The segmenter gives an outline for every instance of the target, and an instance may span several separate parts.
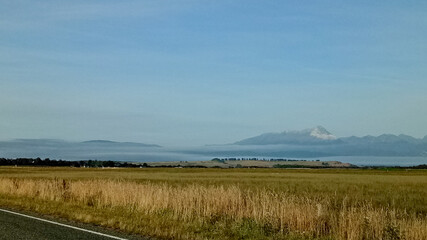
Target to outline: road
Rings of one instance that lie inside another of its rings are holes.
[[[86,226],[79,224],[79,227],[73,225],[60,223],[16,212],[11,212],[5,209],[0,209],[0,240],[37,240],[69,240],[73,239],[102,240],[110,240],[115,239],[119,240],[128,239],[147,239],[142,237],[130,236],[123,236],[123,234],[114,233],[114,237],[111,233],[106,233],[105,229],[93,227],[88,225]]]

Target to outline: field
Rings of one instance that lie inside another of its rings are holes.
[[[161,239],[403,239],[412,240],[427,239],[427,170],[378,170],[356,169],[216,169],[160,168],[125,169],[113,169],[9,167],[0,167],[0,206],[26,210],[114,228],[127,232],[136,233]]]

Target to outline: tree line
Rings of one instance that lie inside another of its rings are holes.
[[[0,166],[50,166],[73,167],[141,167],[138,165],[126,162],[112,161],[88,160],[72,161],[60,160],[52,160],[48,158],[43,159],[39,158],[18,158],[12,159],[4,158],[0,158]]]

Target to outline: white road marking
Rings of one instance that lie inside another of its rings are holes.
[[[56,222],[47,220],[40,218],[35,217],[19,213],[3,209],[0,208],[0,211],[16,215],[36,220],[45,222],[56,225],[82,231],[98,235],[114,239],[121,240],[127,240],[125,239],[110,235],[97,232],[81,228]]]

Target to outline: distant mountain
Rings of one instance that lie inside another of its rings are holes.
[[[118,142],[107,140],[90,140],[88,141],[84,141],[80,143],[87,144],[85,143],[92,144],[113,144]]]
[[[283,144],[296,144],[301,145],[310,144],[327,144],[336,143],[337,137],[328,132],[323,126],[318,126],[310,129],[306,129],[299,131],[285,131],[281,133],[267,133],[257,136],[249,138],[237,142],[234,144],[241,145],[260,145]]]
[[[33,146],[42,147],[50,146],[67,147],[71,147],[76,145],[97,146],[121,146],[142,147],[162,147],[155,144],[150,144],[131,142],[118,142],[107,140],[92,140],[80,142],[73,142],[57,139],[16,139],[9,141],[0,141],[0,146],[25,146],[29,147]]]
[[[17,140],[4,141],[0,141],[0,157],[9,158],[22,158],[20,157],[35,158],[37,157],[44,158],[74,160],[85,160],[89,159],[96,160],[135,161],[153,159],[153,152],[156,153],[162,149],[159,145],[130,142],[117,142],[106,140],[93,140],[82,142],[75,142],[53,139],[15,139]]]
[[[150,144],[131,142],[119,142],[107,140],[91,140],[87,141],[81,142],[81,144],[92,145],[104,146],[108,145],[113,146],[122,146],[120,147],[126,146],[137,147],[135,146],[146,147],[162,147],[159,145],[154,144]]]
[[[424,143],[424,139],[418,139],[411,136],[406,135],[402,134],[398,135],[388,134],[383,134],[377,137],[371,136],[358,137],[352,136],[353,137],[340,138],[341,141],[348,143],[392,143],[394,144],[399,143],[418,144],[422,144]]]
[[[26,158],[43,158],[73,160],[89,160],[138,161],[172,161],[205,160],[215,157],[261,157],[284,158],[315,158],[337,156],[370,156],[393,157],[427,157],[427,136],[421,139],[405,135],[384,134],[379,136],[367,136],[359,137],[355,136],[338,138],[323,127],[319,126],[313,128],[296,131],[286,131],[279,133],[268,133],[239,141],[232,144],[184,147],[162,147],[158,145],[132,142],[118,142],[107,140],[92,140],[81,142],[72,142],[55,139],[19,139],[7,141],[0,141],[0,158]]]
[[[399,135],[385,134],[378,136],[369,136],[359,137],[353,136],[349,137],[337,138],[323,127],[319,126],[318,127],[297,131],[287,131],[280,133],[267,133],[257,136],[236,142],[231,145],[238,146],[245,146],[245,148],[236,148],[228,151],[229,154],[235,152],[241,154],[257,152],[257,155],[276,156],[281,155],[291,157],[310,157],[333,156],[427,156],[427,136],[422,139],[418,139],[404,134]]]

